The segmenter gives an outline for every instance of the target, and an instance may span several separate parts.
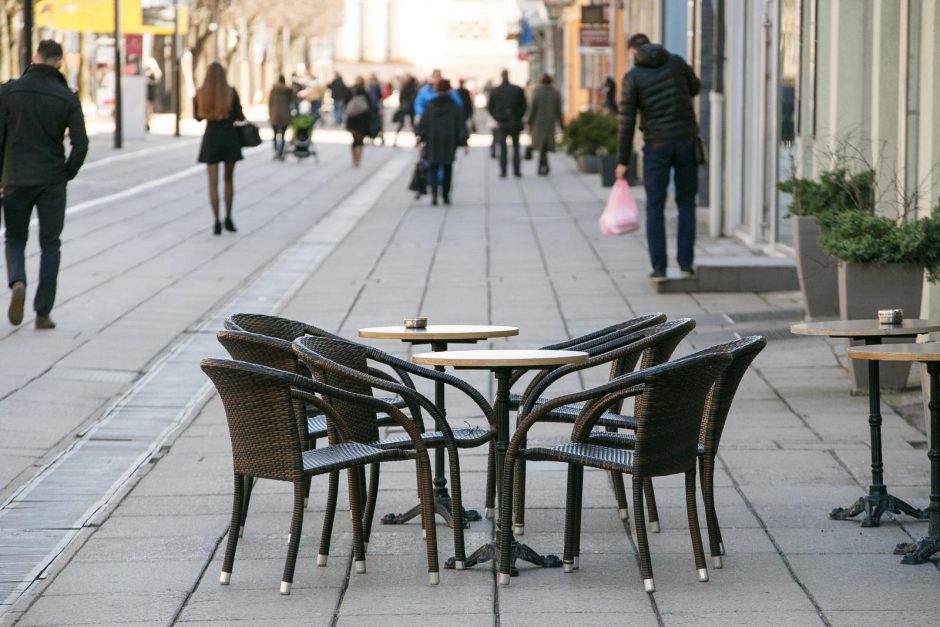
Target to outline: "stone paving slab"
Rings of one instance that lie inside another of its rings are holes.
[[[645,242],[640,234],[604,239],[595,228],[604,198],[595,178],[576,174],[568,161],[556,157],[551,178],[498,179],[485,151],[475,150],[456,164],[454,206],[431,207],[407,193],[401,180],[383,183],[381,198],[346,235],[313,231],[307,246],[338,244],[276,309],[352,338],[359,327],[394,323],[405,315],[521,326],[519,338],[480,343],[479,347],[537,346],[651,310],[700,318],[699,328],[676,352],[681,355],[740,333],[767,330],[775,338],[743,382],[726,431],[716,476],[716,495],[728,555],[706,584],[695,579],[680,479],[655,481],[663,532],[649,535],[658,591],[643,594],[630,529],[618,517],[606,473],[591,473],[585,483],[581,569],[572,574],[526,566],[508,588],[497,587],[489,564],[464,572],[442,571],[440,587],[426,586],[426,560],[418,520],[402,526],[375,525],[365,574],[351,573],[350,534],[343,480],[327,568],[317,568],[313,559],[320,535],[326,480],[313,481],[293,590],[289,598],[277,595],[290,515],[290,485],[258,482],[230,587],[217,585],[232,495],[230,451],[221,404],[212,400],[116,498],[5,619],[27,625],[140,622],[145,623],[393,625],[443,622],[455,616],[472,625],[607,624],[881,624],[906,620],[925,622],[935,605],[940,572],[936,566],[904,567],[889,552],[895,543],[923,533],[923,522],[885,520],[877,530],[827,518],[828,510],[857,498],[867,483],[867,398],[849,396],[844,348],[821,339],[786,339],[787,317],[800,307],[795,293],[657,295],[647,281]],[[242,171],[238,247],[194,231],[205,228],[202,179],[189,178],[149,200],[170,205],[167,214],[142,209],[129,224],[102,209],[87,210],[75,224],[82,234],[65,311],[84,321],[78,343],[45,346],[29,365],[40,374],[46,359],[60,360],[58,376],[18,385],[24,390],[70,385],[86,408],[99,406],[150,365],[181,331],[204,333],[221,325],[214,308],[315,221],[302,211],[336,202],[370,180],[368,172],[396,154],[392,149],[368,149],[363,174],[342,171],[338,145],[333,164],[311,169],[304,189],[286,167],[260,161]],[[565,470],[552,464],[529,465],[525,541],[542,551],[561,553]],[[926,500],[926,451],[910,445],[924,434],[885,407],[886,474],[899,497]],[[404,510],[415,502],[413,465],[392,464],[383,469],[377,514]],[[485,451],[463,451],[461,457],[465,506],[482,509]],[[480,422],[479,409],[451,393],[447,405],[454,424]],[[557,394],[602,382],[607,372],[593,372],[561,381]],[[739,254],[735,243],[699,239],[699,256]],[[479,520],[466,532],[470,550],[490,537],[493,523]],[[494,389],[487,372],[457,371],[489,397]],[[563,438],[570,427],[553,425],[533,431],[532,442]],[[48,391],[10,404],[11,417],[47,401]],[[137,241],[95,253],[97,228],[102,238],[131,237]],[[168,396],[155,386],[141,409],[165,411]],[[441,560],[453,551],[452,530],[436,525]],[[146,411],[125,425],[133,438],[148,438]],[[64,438],[91,410],[85,409],[49,432]],[[377,341],[376,345],[403,357],[425,348]],[[865,610],[872,593],[893,599],[882,612]],[[32,346],[30,333],[13,333],[0,341]],[[138,348],[123,358],[120,346],[138,337]],[[23,451],[40,444],[23,436]],[[107,318],[114,307],[127,313]]]

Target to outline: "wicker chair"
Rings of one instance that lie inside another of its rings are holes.
[[[640,316],[612,325],[563,341],[541,347],[542,350],[577,350],[586,352],[592,356],[598,353],[601,347],[611,340],[626,334],[641,330],[646,327],[661,323],[666,321],[666,315],[662,313],[654,313]],[[522,400],[522,394],[516,393],[510,393],[510,409],[517,410]],[[511,387],[528,371],[523,368],[513,373],[510,381]],[[536,380],[546,375],[551,371],[543,371],[536,376]]]
[[[695,355],[619,377],[599,387],[548,401],[524,416],[509,445],[505,460],[502,491],[499,584],[509,584],[513,472],[518,458],[568,463],[568,487],[563,564],[564,572],[571,572],[578,567],[583,469],[586,466],[633,475],[633,494],[636,522],[633,526],[637,540],[641,573],[647,593],[655,590],[643,511],[643,485],[646,478],[683,473],[685,477],[687,510],[695,563],[700,581],[708,581],[708,576],[697,515],[695,477],[701,419],[708,395],[716,379],[732,359],[727,353],[708,353]],[[591,433],[607,409],[635,396],[637,427],[634,451],[590,443]],[[581,411],[573,429],[570,442],[553,447],[523,449],[527,431],[554,409],[574,402],[588,402]]]
[[[245,362],[207,359],[201,362],[202,369],[215,384],[223,403],[229,428],[233,455],[234,491],[232,515],[220,581],[224,586],[230,582],[241,522],[242,500],[246,476],[290,482],[294,484],[294,501],[287,557],[280,587],[281,595],[290,593],[302,529],[306,480],[311,477],[345,469],[349,470],[384,461],[416,460],[418,486],[422,496],[422,514],[425,522],[429,580],[432,586],[440,582],[436,538],[431,507],[431,477],[427,450],[414,423],[398,409],[370,396],[357,395],[287,372]],[[385,411],[409,434],[413,444],[411,449],[381,449],[357,442],[355,436],[360,427],[332,409],[331,403],[341,402],[370,412]],[[321,406],[338,435],[338,442],[324,448],[305,451],[301,447],[302,438],[297,428],[296,403],[298,399]],[[362,494],[354,473],[349,471],[355,572],[365,573],[365,554],[362,523]],[[322,404],[317,393],[331,402]]]
[[[610,364],[610,380],[631,372],[639,361],[641,370],[667,362],[679,344],[696,326],[693,320],[687,318],[664,322],[633,331],[626,329],[604,336],[604,343],[591,346],[592,355],[587,361],[554,369],[532,381],[522,396],[524,400],[519,409],[517,423],[535,407],[550,400],[542,396],[554,383],[568,375],[593,367]],[[515,520],[513,530],[518,535],[523,535],[525,523],[525,459],[521,457],[516,472]],[[560,407],[544,415],[541,422],[574,423],[583,406],[579,403]],[[622,473],[611,472],[612,480],[621,518],[625,520],[629,514]],[[621,410],[618,403],[603,418],[600,425],[611,431],[624,427],[613,419],[613,412]],[[650,504],[654,505],[653,495],[650,489],[647,494]]]
[[[699,451],[699,465],[701,489],[705,508],[710,551],[714,568],[722,568],[725,551],[714,501],[714,465],[720,440],[734,396],[743,377],[752,362],[766,345],[766,339],[758,335],[710,347],[701,353],[719,353],[731,355],[731,362],[717,379],[708,397],[701,423]],[[631,433],[614,433],[595,431],[590,434],[589,442],[609,446],[630,449],[635,448],[635,436]],[[656,515],[654,499],[647,506],[651,516]],[[636,429],[636,418],[626,417],[632,429]],[[648,499],[653,493],[651,481],[646,492]]]
[[[413,416],[420,416],[419,407],[423,407],[435,421],[436,431],[424,431],[423,425],[417,424],[423,443],[430,448],[447,448],[451,477],[452,515],[454,520],[455,568],[463,571],[465,560],[464,527],[458,449],[490,445],[490,456],[495,454],[495,417],[492,407],[478,391],[457,377],[415,365],[393,357],[373,348],[345,341],[326,338],[304,337],[293,342],[298,356],[319,381],[361,395],[371,395],[372,387],[399,394],[409,405]],[[456,388],[470,397],[480,409],[490,425],[489,429],[474,427],[451,429],[444,417],[430,400],[412,389],[370,375],[367,368],[370,359],[430,380],[442,382]],[[361,432],[362,440],[377,448],[386,449],[410,448],[413,442],[407,437],[395,437],[378,440],[377,431],[370,430]],[[366,514],[367,540],[375,505],[379,479],[378,469],[374,467],[370,481],[368,502],[370,506]],[[336,401],[333,405],[336,411],[347,416],[347,421],[353,421],[353,412],[362,413],[362,408]],[[488,474],[487,491],[490,495],[492,477]]]

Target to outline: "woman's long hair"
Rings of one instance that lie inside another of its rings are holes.
[[[232,89],[227,82],[224,68],[219,62],[213,62],[208,66],[204,82],[197,91],[197,105],[200,115],[207,120],[222,120],[228,117],[231,111],[232,99]]]

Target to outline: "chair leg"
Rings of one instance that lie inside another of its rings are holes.
[[[575,494],[577,490],[576,467],[574,464],[568,464],[564,534],[563,569],[563,573],[571,573],[574,569],[574,516],[576,500]]]
[[[641,576],[643,580],[644,590],[648,593],[654,592],[655,588],[647,535],[643,497],[643,480],[641,476],[633,475],[633,484],[634,529],[636,536]]]
[[[696,568],[699,581],[708,582],[708,573],[706,565],[697,512],[696,497],[696,472],[693,465],[693,469],[685,473],[686,501],[689,526]]]
[[[286,558],[284,571],[280,587],[280,593],[285,596],[290,594],[302,530],[304,506],[305,482],[302,480],[294,482],[294,502],[292,518],[290,539],[288,543],[288,553]]]
[[[369,544],[376,505],[379,484],[380,470],[380,464],[376,463],[370,465],[370,474],[366,504],[363,521],[363,527],[364,541],[366,545]]]
[[[573,547],[573,569],[579,570],[581,530],[583,503],[583,486],[584,468],[581,466],[576,466],[576,490],[575,494],[576,500],[573,520],[574,524]]]
[[[514,495],[513,502],[515,510],[514,517],[513,531],[515,535],[520,536],[524,535],[525,519],[526,461],[524,457],[520,457],[516,463],[516,470],[514,484]],[[526,444],[526,440],[524,437],[520,447],[525,450]]]
[[[714,458],[703,456],[698,459],[701,474],[700,479],[705,509],[710,552],[714,568],[719,569],[723,567],[722,557],[724,553],[714,499]]]
[[[328,562],[332,529],[335,517],[336,505],[338,495],[339,475],[339,471],[333,471],[329,473],[328,493],[326,507],[324,515],[323,525],[317,559],[317,566],[326,566]]]
[[[498,533],[499,561],[497,577],[498,585],[509,585],[511,576],[511,548],[513,536],[512,531],[513,505],[513,494],[514,476],[517,463],[516,459],[507,455],[505,458],[500,496]]]
[[[451,511],[454,535],[454,546],[455,570],[464,570],[466,561],[462,499],[462,495],[458,449],[455,444],[450,444],[447,451],[450,473]]]
[[[235,554],[242,521],[243,511],[242,504],[245,482],[243,476],[235,473],[234,480],[233,505],[227,544],[220,576],[220,585],[228,585],[230,582]]]
[[[496,445],[495,440],[490,440],[489,446],[484,507],[484,517],[491,520],[494,516],[495,505],[496,459]]]
[[[365,552],[363,536],[363,522],[362,485],[364,481],[361,467],[347,469],[349,488],[349,494],[353,540],[354,573],[361,574],[366,572]]]
[[[243,476],[244,489],[243,494],[240,518],[240,526],[238,532],[239,537],[243,536],[251,494],[254,482],[254,478],[250,476]]]
[[[622,473],[615,471],[611,471],[610,474],[613,486],[613,489],[617,503],[619,516],[624,521],[629,520],[629,512]]]
[[[428,579],[429,585],[438,585],[440,581],[438,551],[436,533],[433,488],[431,476],[431,467],[426,452],[418,454],[416,462],[423,527],[425,531],[425,537],[428,561]]]
[[[647,507],[649,518],[649,527],[651,532],[656,533],[660,533],[660,525],[655,497],[655,495],[651,478],[645,478],[643,485],[644,494],[647,501]]]

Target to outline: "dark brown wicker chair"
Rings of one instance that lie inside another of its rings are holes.
[[[687,510],[695,563],[700,581],[708,581],[708,576],[697,515],[695,477],[701,419],[708,395],[716,379],[732,358],[722,352],[695,355],[619,377],[603,385],[584,392],[563,396],[540,405],[524,416],[509,445],[505,460],[501,508],[501,555],[498,580],[501,585],[509,584],[513,472],[518,458],[568,463],[568,487],[563,564],[565,573],[574,570],[579,551],[582,484],[584,466],[633,475],[633,496],[636,521],[633,525],[637,540],[641,573],[647,593],[655,590],[643,511],[643,485],[646,478],[683,473],[685,477]],[[590,435],[605,411],[631,396],[635,397],[637,427],[634,451],[590,443]],[[521,449],[528,430],[554,409],[575,402],[587,402],[575,423],[570,442],[553,447]]]
[[[452,513],[454,520],[455,568],[463,571],[465,560],[464,527],[458,449],[490,445],[495,441],[495,416],[492,408],[483,396],[471,386],[457,377],[403,361],[370,347],[341,340],[326,338],[305,337],[294,341],[294,348],[301,360],[319,381],[362,395],[370,395],[373,387],[399,394],[412,410],[412,416],[420,416],[419,407],[423,408],[434,419],[435,431],[425,431],[423,424],[417,423],[423,443],[430,448],[447,448],[451,477]],[[490,425],[489,429],[474,427],[451,429],[445,418],[431,401],[412,389],[372,376],[368,371],[368,363],[370,359],[430,380],[442,382],[456,388],[470,397],[480,409]],[[380,449],[410,448],[412,443],[409,437],[395,437],[378,440],[377,430],[368,429],[359,434],[362,440]],[[379,474],[374,466],[370,481],[365,535],[368,540],[377,495]],[[362,413],[363,409],[340,402],[333,402],[334,409],[341,414],[352,412]],[[354,420],[350,414],[346,420]],[[357,423],[366,424],[363,419]]]
[[[520,420],[535,407],[548,401],[543,395],[553,384],[566,376],[589,368],[610,364],[610,380],[633,371],[639,361],[641,370],[667,362],[679,344],[696,327],[693,320],[685,318],[644,327],[639,330],[624,329],[603,336],[604,342],[590,347],[591,356],[587,361],[554,369],[533,380],[525,391],[518,415]],[[516,485],[514,533],[524,535],[525,515],[525,459],[521,457],[516,473]],[[541,422],[574,423],[583,407],[582,403],[561,407],[544,415]],[[622,473],[612,471],[611,476],[621,518],[625,520],[629,514]],[[600,425],[611,431],[624,427],[613,418],[620,407],[619,403],[606,413]],[[647,494],[650,504],[654,503],[651,490]]]
[[[541,347],[542,350],[575,350],[587,352],[591,356],[595,355],[608,342],[622,336],[659,323],[665,322],[667,318],[664,313],[654,313],[640,316],[612,325],[563,341]],[[522,394],[516,393],[510,393],[510,410],[517,410],[522,400]],[[528,371],[523,369],[514,372],[510,381],[511,387]],[[549,371],[542,371],[536,378],[547,375]]]
[[[287,372],[245,362],[211,359],[201,361],[201,368],[215,384],[223,403],[229,428],[233,455],[234,493],[232,514],[220,583],[226,585],[230,582],[241,522],[242,500],[246,476],[290,482],[294,484],[294,502],[287,556],[280,588],[281,594],[290,594],[303,523],[305,488],[307,478],[345,469],[349,470],[384,461],[415,459],[426,534],[429,580],[432,586],[440,581],[435,529],[433,523],[430,465],[426,448],[413,422],[396,408],[370,396],[358,395]],[[385,411],[409,434],[413,444],[411,449],[381,449],[355,441],[359,426],[332,409],[332,404],[341,402],[370,412]],[[321,404],[317,393],[330,400],[321,406],[340,441],[324,448],[303,451],[296,413],[296,399],[315,404]],[[365,553],[362,524],[362,494],[355,473],[349,472],[350,503],[352,514],[354,561],[356,573],[365,572]]]
[[[752,362],[766,345],[766,339],[758,335],[710,347],[701,353],[719,353],[731,355],[731,362],[717,379],[708,397],[703,416],[700,434],[699,457],[700,480],[705,508],[710,551],[714,568],[722,568],[725,551],[714,501],[714,465],[720,440],[735,394],[742,379]],[[595,431],[590,434],[589,442],[614,447],[632,449],[635,445],[635,436],[631,433],[614,433]],[[647,507],[651,516],[656,515],[654,499]],[[632,417],[626,417],[632,429],[636,429],[636,420]],[[651,481],[646,492],[648,498],[653,492]]]

